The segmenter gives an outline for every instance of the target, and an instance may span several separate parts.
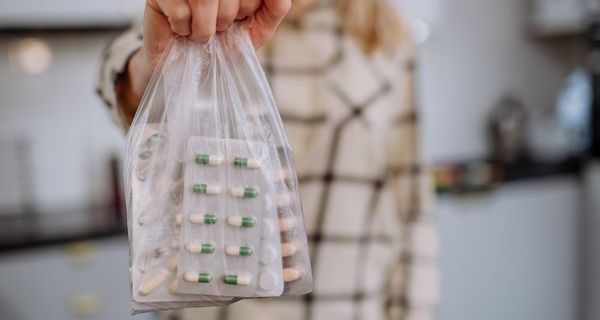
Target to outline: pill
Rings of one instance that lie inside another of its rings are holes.
[[[139,225],[143,225],[149,223],[151,219],[150,220],[149,214],[145,213],[143,213],[139,215],[138,220]]]
[[[183,218],[183,215],[181,214],[176,214],[175,217],[175,222],[176,226],[181,226]]]
[[[261,162],[256,159],[249,158],[243,157],[235,157],[233,161],[233,165],[237,167],[255,169],[260,167],[260,163]]]
[[[169,269],[172,271],[176,271],[178,266],[179,258],[179,252],[176,252],[171,259],[168,264]]]
[[[216,215],[211,213],[202,214],[194,213],[196,214],[191,214],[189,217],[189,221],[194,224],[215,224],[217,221],[217,217]]]
[[[282,257],[289,257],[293,255],[298,251],[298,247],[295,244],[291,243],[283,243],[281,246],[281,251]]]
[[[265,290],[269,290],[275,287],[277,283],[277,278],[274,273],[269,272],[265,272],[260,274],[258,281],[260,287]]]
[[[278,196],[276,201],[277,203],[278,208],[284,208],[290,205],[291,201],[291,199],[289,195],[285,194],[282,194]]]
[[[291,217],[287,217],[289,218],[280,218],[279,221],[279,227],[281,232],[289,231],[295,227],[295,219]]]
[[[152,275],[144,281],[138,290],[138,292],[142,295],[147,295],[160,285],[166,280],[169,275],[169,273],[165,270],[161,270],[156,273],[157,274]]]
[[[257,197],[259,193],[259,189],[258,188],[248,187],[232,187],[230,190],[231,195],[235,197],[246,198],[253,198]]]
[[[184,280],[188,282],[207,283],[211,282],[213,278],[212,274],[207,272],[186,272],[184,275]]]
[[[253,217],[245,216],[244,217],[240,216],[231,216],[227,218],[227,222],[230,226],[237,227],[252,227],[255,225],[256,221]]]
[[[251,247],[247,246],[228,245],[225,249],[226,254],[230,256],[250,256],[253,254],[253,250]]]
[[[210,243],[205,243],[191,242],[186,245],[187,250],[192,253],[199,253],[208,254],[213,253],[215,249],[214,245]]]
[[[221,155],[217,155],[211,154],[212,155],[206,154],[197,154],[195,158],[196,163],[203,165],[220,165],[223,161],[223,157],[219,156]]]
[[[210,184],[194,184],[192,188],[193,192],[211,195],[215,195],[220,193],[220,188],[218,185]]]
[[[252,282],[250,276],[246,275],[225,275],[224,278],[224,282],[225,284],[238,285],[248,285]]]
[[[291,282],[297,280],[300,276],[301,275],[299,271],[297,269],[293,268],[284,268],[283,271],[283,278],[284,282]]]
[[[169,286],[169,292],[172,294],[179,294],[178,286],[177,281],[177,279],[174,279]]]
[[[273,262],[277,257],[277,255],[276,250],[272,247],[274,246],[263,246],[261,250],[261,262],[264,264],[269,264]]]
[[[267,220],[266,219],[263,223],[261,236],[264,238],[269,237],[273,234],[275,230],[274,225],[271,221]]]

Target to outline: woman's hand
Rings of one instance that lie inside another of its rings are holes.
[[[274,33],[277,27],[291,7],[291,0],[147,0],[143,27],[144,45],[131,59],[125,75],[116,88],[125,116],[130,123],[153,70],[170,38],[174,34],[188,37],[194,41],[205,42],[217,32],[226,30],[237,20],[250,19],[247,29],[255,48],[262,46]]]

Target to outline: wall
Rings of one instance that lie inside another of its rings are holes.
[[[578,285],[579,258],[577,254],[581,197],[579,181],[565,178],[504,185],[491,194],[465,199],[448,197],[440,199],[437,212],[440,224],[442,249],[442,302],[438,320],[488,319],[577,319],[579,312]],[[539,110],[551,108],[562,78],[580,61],[584,46],[576,39],[533,39],[527,32],[527,0],[447,0],[444,4],[444,15],[427,42],[420,46],[420,88],[425,125],[424,136],[430,157],[436,161],[476,158],[486,155],[485,123],[491,108],[506,92],[516,95],[528,106]]]
[[[30,191],[37,210],[44,212],[57,212],[105,203],[110,191],[109,187],[108,162],[111,153],[120,154],[123,143],[123,135],[111,122],[105,108],[93,92],[100,54],[106,44],[117,33],[105,32],[54,33],[38,34],[38,38],[47,43],[51,51],[52,61],[46,72],[35,75],[24,72],[9,54],[21,39],[28,37],[33,34],[0,35],[0,138],[25,137],[31,141],[31,163],[30,174],[33,184]]]
[[[513,93],[522,99],[526,106],[539,109],[552,107],[555,96],[562,79],[581,59],[582,46],[577,39],[535,40],[527,33],[527,1],[517,0],[446,0],[444,7],[445,16],[428,41],[420,47],[420,84],[423,110],[426,121],[425,140],[432,157],[437,160],[474,157],[483,155],[486,151],[484,127],[489,111],[505,93]]]

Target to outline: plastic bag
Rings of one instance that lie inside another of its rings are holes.
[[[312,277],[296,173],[289,144],[271,92],[244,26],[233,26],[226,32],[217,34],[207,44],[198,44],[183,38],[172,39],[154,73],[129,131],[125,159],[125,185],[130,247],[130,272],[133,312],[207,306],[225,305],[245,298],[304,294],[312,291]]]

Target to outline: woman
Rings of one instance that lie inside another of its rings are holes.
[[[288,16],[272,39],[267,43],[290,6],[288,0],[268,0],[172,1],[148,0],[143,35],[131,32],[116,40],[106,51],[101,72],[99,92],[111,109],[116,120],[126,126],[130,124],[154,66],[167,40],[174,33],[202,42],[216,32],[226,30],[235,20],[250,19],[249,32],[256,47],[265,46],[259,52],[295,153],[315,281],[313,294],[300,297],[254,300],[245,300],[223,308],[190,309],[169,314],[170,319],[386,319],[434,319],[437,299],[437,248],[435,224],[427,206],[429,189],[424,168],[419,157],[418,122],[414,100],[414,62],[409,37],[393,10],[382,0],[294,0]]]

